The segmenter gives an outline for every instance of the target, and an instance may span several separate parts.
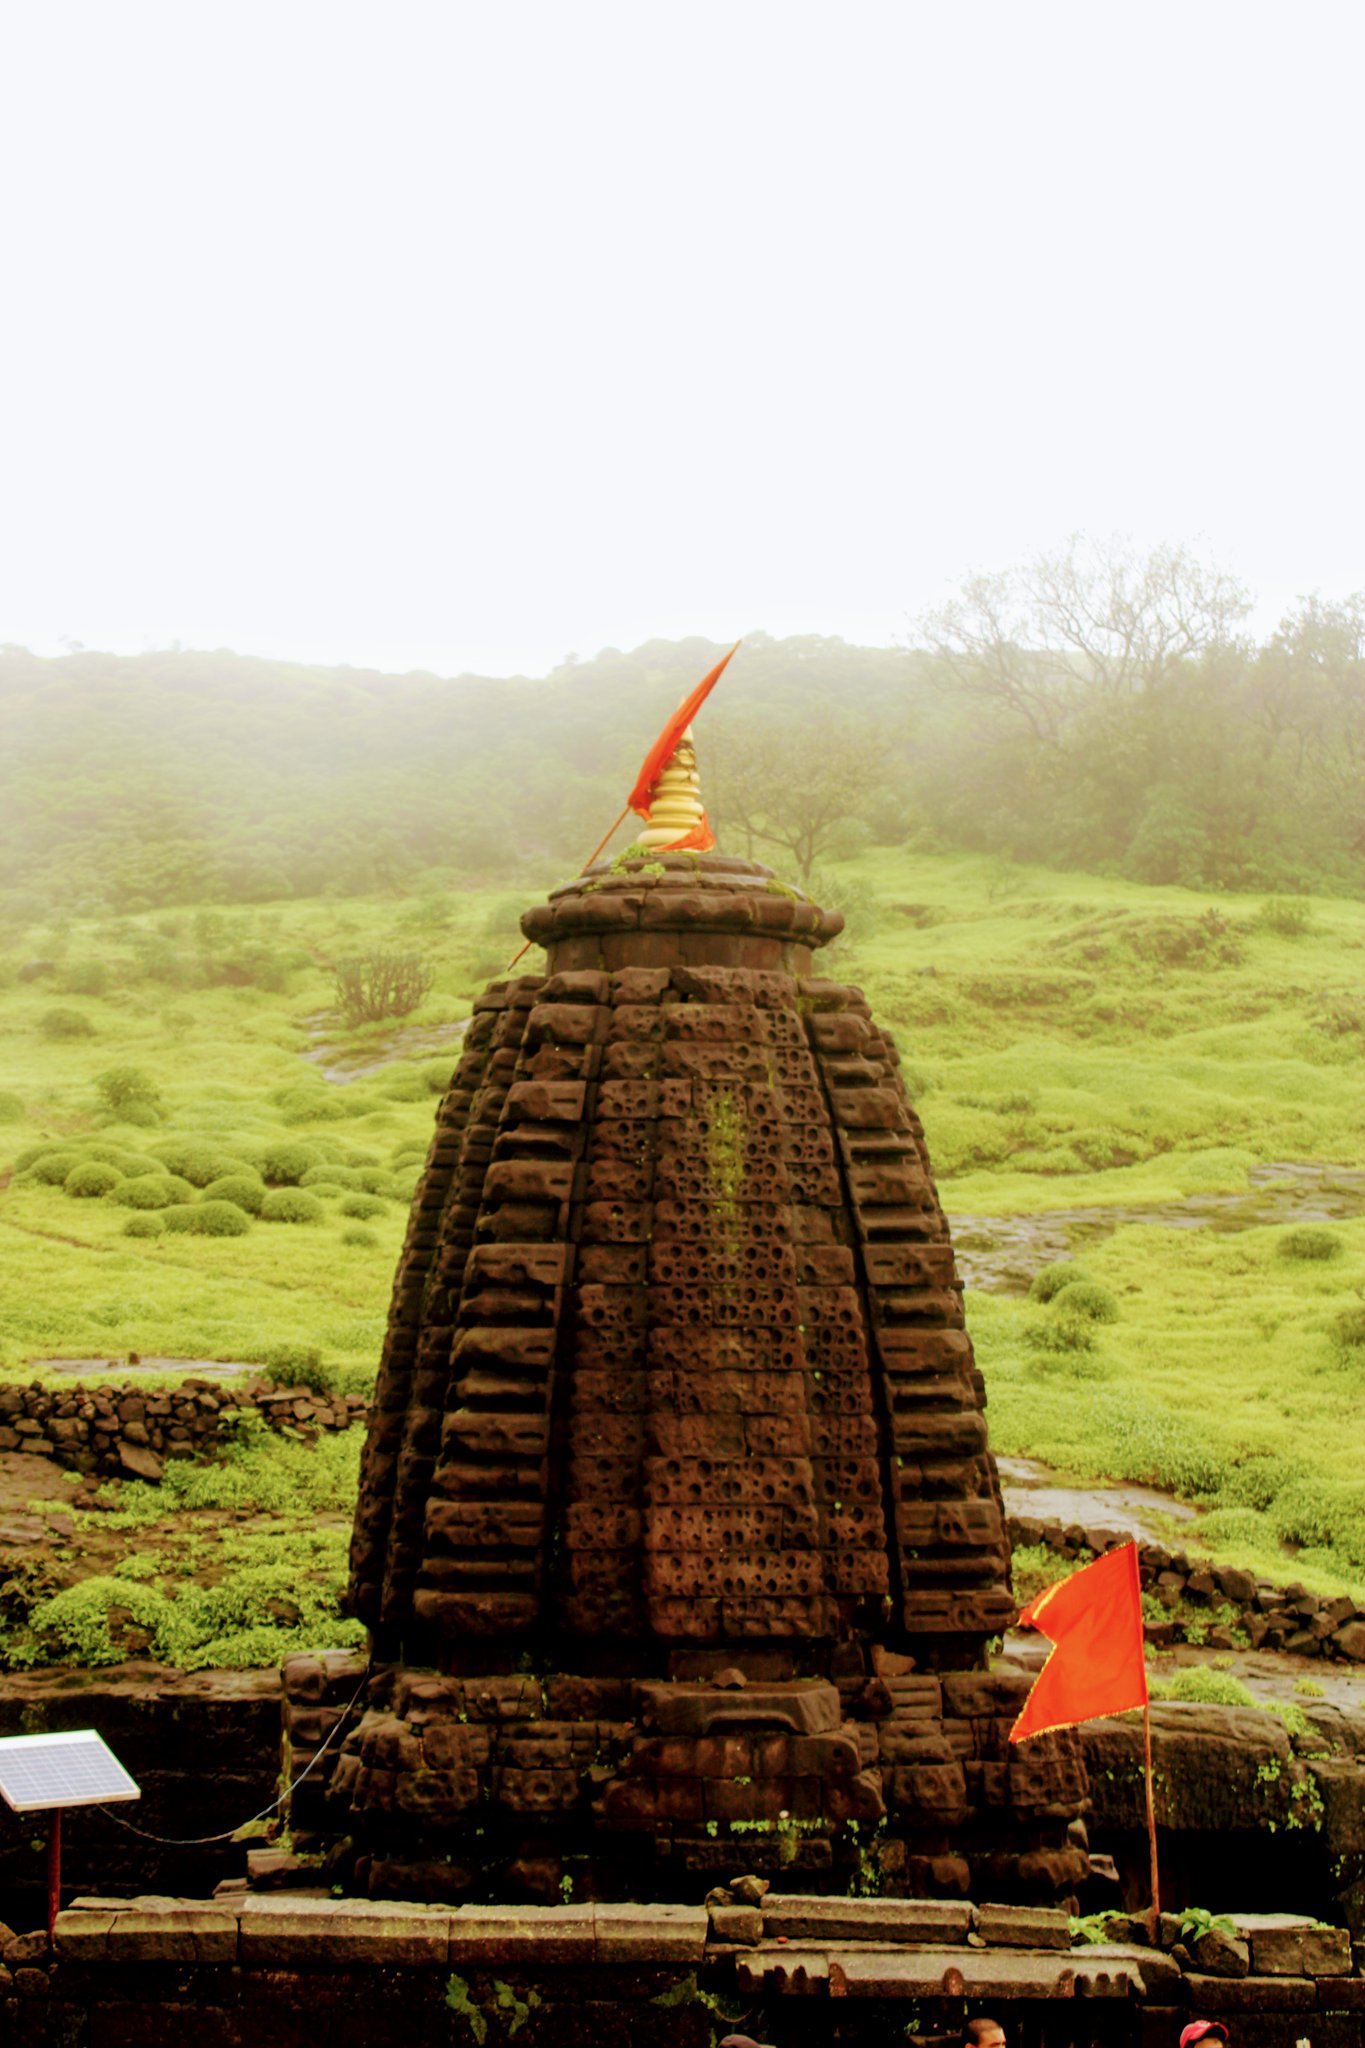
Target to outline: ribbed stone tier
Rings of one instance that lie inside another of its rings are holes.
[[[810,955],[840,924],[752,863],[714,855],[664,857],[590,872],[523,920],[549,951],[548,972],[493,985],[479,1000],[415,1208],[396,1287],[354,1544],[353,1607],[388,1643],[448,1669],[491,1668],[536,1644],[559,1661],[618,1645],[649,1672],[675,1644],[875,1640],[914,1646],[922,1664],[969,1667],[1013,1615],[1001,1506],[945,1219],[893,1047],[857,990],[810,975]]]
[[[330,1776],[305,1793],[323,1830],[344,1838],[346,1881],[379,1897],[527,1896],[689,1897],[702,1877],[762,1868],[795,1880],[961,1894],[980,1875],[1000,1896],[1057,1897],[1084,1876],[1084,1770],[1068,1737],[1008,1746],[1027,1681],[985,1672],[986,1643],[1012,1620],[1007,1536],[947,1226],[895,1052],[857,990],[814,974],[813,955],[842,924],[751,861],[666,853],[593,869],[522,920],[547,969],[492,985],[477,1003],[404,1244],[364,1465],[352,1556],[351,1608],[371,1627],[377,1666]],[[323,1727],[308,1689],[290,1704],[291,1753],[306,1758]]]

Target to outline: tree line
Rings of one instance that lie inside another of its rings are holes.
[[[1187,549],[1134,550],[1076,542],[1013,571],[969,579],[948,603],[913,623],[901,647],[869,650],[832,638],[751,636],[698,723],[704,793],[723,843],[804,880],[826,859],[872,844],[958,847],[1202,888],[1360,891],[1365,866],[1365,597],[1303,599],[1266,639],[1248,635],[1249,596],[1231,579]],[[10,918],[499,882],[578,866],[611,819],[665,716],[722,650],[699,638],[567,660],[543,679],[402,675],[277,663],[225,652],[41,657],[0,648],[0,911]]]

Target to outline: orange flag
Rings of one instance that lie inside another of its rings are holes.
[[[1148,1700],[1137,1545],[1130,1543],[1106,1553],[1070,1577],[1044,1590],[1020,1614],[1020,1625],[1035,1627],[1055,1644],[1008,1738],[1014,1741],[1093,1718],[1147,1705]]]
[[[628,801],[628,808],[647,819],[661,773],[671,759],[683,734],[741,643],[737,643],[693,690],[670,719],[646,757]]]

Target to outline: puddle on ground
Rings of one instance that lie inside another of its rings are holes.
[[[1272,1224],[1318,1223],[1353,1219],[1365,1213],[1365,1169],[1308,1162],[1277,1162],[1250,1168],[1247,1191],[1198,1194],[1164,1203],[1079,1207],[1008,1217],[966,1215],[949,1217],[957,1263],[966,1288],[988,1292],[1023,1295],[1040,1267],[1068,1257],[1131,1224],[1154,1225],[1183,1230],[1207,1228],[1225,1233]]]
[[[1166,1525],[1172,1521],[1191,1522],[1197,1518],[1197,1509],[1159,1490],[1136,1484],[1069,1486],[1059,1484],[1049,1469],[1027,1458],[999,1456],[997,1462],[1006,1509],[1009,1514],[1119,1531],[1146,1541],[1166,1542],[1172,1533]]]
[[[363,1045],[351,1045],[325,1036],[335,1023],[331,1012],[319,1012],[303,1020],[315,1042],[301,1057],[318,1068],[324,1080],[339,1086],[375,1073],[396,1062],[446,1052],[458,1046],[469,1025],[470,1019],[434,1026],[398,1025],[379,1036],[368,1038]]]

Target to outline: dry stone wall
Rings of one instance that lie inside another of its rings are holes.
[[[365,1418],[366,1404],[360,1395],[322,1395],[304,1386],[280,1388],[258,1379],[243,1386],[192,1378],[165,1392],[109,1383],[53,1387],[36,1380],[28,1385],[0,1384],[0,1450],[48,1458],[55,1464],[83,1474],[160,1481],[166,1460],[203,1458],[217,1452],[243,1411],[252,1412],[270,1428],[309,1441],[321,1431],[344,1429]]]
[[[1350,1595],[1319,1595],[1301,1583],[1277,1584],[1237,1567],[1216,1564],[1149,1541],[1138,1545],[1141,1585],[1171,1611],[1169,1619],[1148,1619],[1144,1629],[1149,1642],[1162,1647],[1191,1636],[1192,1622],[1200,1644],[1219,1651],[1246,1647],[1365,1664],[1365,1603]],[[1044,1545],[1064,1561],[1080,1563],[1131,1540],[1127,1532],[1015,1515],[1008,1522],[1013,1547]]]

